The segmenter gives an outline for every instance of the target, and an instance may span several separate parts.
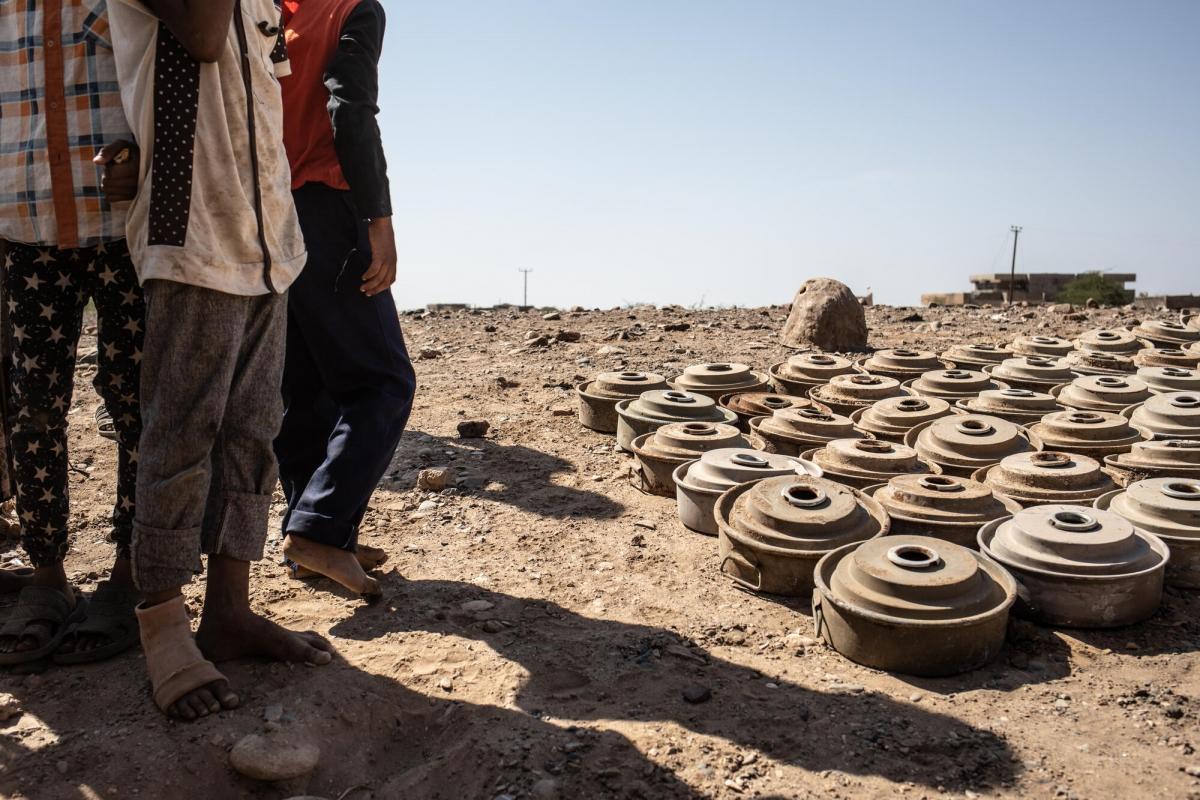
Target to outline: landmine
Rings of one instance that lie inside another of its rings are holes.
[[[1200,479],[1200,440],[1154,440],[1134,444],[1130,452],[1104,457],[1106,467],[1119,485],[1126,486],[1134,482],[1150,478],[1189,478]]]
[[[649,493],[666,497],[673,497],[676,489],[672,475],[675,469],[682,464],[697,459],[705,452],[717,449],[748,449],[751,445],[737,428],[727,424],[702,422],[669,423],[650,433],[637,437],[631,444],[630,450],[636,457],[640,487]]]
[[[868,374],[857,373],[834,376],[828,384],[815,387],[809,391],[809,398],[830,408],[832,412],[848,417],[856,411],[885,398],[912,395],[911,391],[902,387],[900,381],[894,378]]]
[[[664,425],[675,422],[718,422],[736,426],[737,418],[733,412],[718,407],[715,401],[709,397],[673,390],[645,392],[637,398],[620,401],[616,407],[618,417],[617,442],[624,450],[629,450],[637,437],[656,430]]]
[[[1136,377],[1145,382],[1153,394],[1161,394],[1184,391],[1200,393],[1200,370],[1193,368],[1165,367],[1144,367],[1137,370]]]
[[[819,467],[798,458],[745,449],[719,449],[703,453],[699,459],[682,464],[673,472],[673,481],[676,487],[677,512],[682,523],[691,530],[711,536],[717,535],[717,524],[713,514],[715,502],[722,493],[734,486],[767,477],[803,474],[820,477]]]
[[[851,415],[851,420],[857,429],[875,438],[902,444],[907,432],[917,426],[941,417],[952,416],[955,412],[948,401],[937,398],[911,397],[897,397],[880,400],[868,407],[860,409]]]
[[[773,365],[769,370],[769,375],[777,390],[793,396],[807,397],[810,389],[828,383],[835,375],[850,374],[858,372],[852,361],[842,357],[818,353],[805,353],[790,357],[787,361]]]
[[[1125,489],[1107,494],[1095,501],[1095,509],[1113,511],[1138,528],[1158,536],[1170,548],[1170,558],[1166,568],[1165,579],[1166,585],[1189,589],[1200,589],[1200,479],[1158,478],[1140,481],[1132,484]]]
[[[979,471],[973,476],[975,480],[988,486],[996,492],[1014,500],[1025,507],[1054,504],[1089,505],[1104,494],[1116,490],[1117,486],[1112,478],[1104,472],[1099,461],[1084,455],[1060,452],[1043,451],[1009,456],[996,465]]]
[[[918,377],[927,372],[950,368],[950,363],[941,360],[932,352],[899,348],[881,350],[856,362],[858,367],[865,373],[892,378],[902,383]]]
[[[765,373],[754,372],[748,365],[736,363],[704,363],[687,367],[683,373],[668,382],[672,389],[703,395],[715,400],[725,395],[742,392],[761,392],[769,390],[769,379]]]
[[[941,474],[941,469],[937,465],[920,459],[916,451],[906,445],[872,439],[839,439],[827,443],[824,447],[811,449],[801,454],[802,459],[815,463],[822,471],[825,478],[855,489],[863,489],[889,480],[896,475],[909,474]]]
[[[1073,343],[1065,339],[1053,336],[1036,335],[1017,337],[1010,346],[1011,351],[1017,356],[1039,356],[1055,358],[1064,357],[1075,349]]]
[[[1150,342],[1153,346],[1169,348],[1181,347],[1200,340],[1200,331],[1189,327],[1181,323],[1169,321],[1149,320],[1142,323],[1133,329],[1133,333]]]
[[[1057,400],[1059,404],[1069,409],[1088,411],[1100,411],[1120,414],[1127,407],[1142,403],[1152,396],[1149,387],[1144,381],[1132,376],[1082,376],[1069,383],[1055,388],[1050,392]]]
[[[1014,514],[1023,508],[1014,500],[996,492],[990,487],[968,478],[940,475],[903,475],[891,478],[888,483],[870,487],[865,491],[885,508],[891,521],[891,533],[901,535],[926,535],[972,549],[977,547],[976,537],[981,526],[987,522]]]
[[[635,398],[647,391],[666,390],[668,386],[664,377],[653,373],[627,371],[602,373],[592,380],[581,383],[576,387],[579,403],[579,420],[584,427],[603,433],[616,434],[618,419],[615,407],[619,401]]]
[[[928,372],[902,385],[919,397],[936,398],[953,401],[977,396],[980,392],[1007,389],[1008,385],[980,371],[955,368]]]
[[[821,411],[828,411],[827,408],[806,398],[762,392],[743,392],[721,396],[719,402],[720,406],[734,412],[738,418],[737,426],[743,433],[749,433],[749,421],[754,417],[769,416],[779,410],[790,408],[815,408]]]
[[[941,359],[951,364],[956,368],[962,368],[982,371],[984,367],[997,364],[1008,358],[1014,357],[1013,351],[1008,347],[991,343],[980,343],[976,344],[961,344],[953,346],[941,354]]]
[[[1136,426],[1146,429],[1157,439],[1179,439],[1200,440],[1200,393],[1192,392],[1173,392],[1154,396],[1138,407],[1126,409],[1123,413]]]
[[[1200,350],[1193,344],[1189,350],[1177,348],[1146,348],[1133,356],[1133,363],[1138,367],[1174,367],[1186,369],[1196,369],[1200,362]]]
[[[813,616],[817,635],[843,656],[871,668],[927,677],[952,675],[975,669],[993,660],[1003,648],[1010,611],[1018,594],[1015,581],[1007,571],[971,550],[942,540],[920,536],[889,536],[842,547],[824,557],[816,566],[813,597]]]
[[[1160,538],[1134,527],[1131,523],[1113,512],[1072,505],[1047,505],[1024,510],[1008,519],[994,521],[981,528],[978,539],[982,554],[1006,568],[1018,582],[1019,600],[1015,608],[1017,614],[1048,625],[1087,628],[1110,628],[1137,623],[1154,614],[1161,602],[1165,568],[1170,550]]]
[[[1063,364],[1081,375],[1125,375],[1135,373],[1137,368],[1131,357],[1112,353],[1077,351],[1070,354],[1063,359]]]
[[[858,491],[821,478],[794,475],[769,478],[736,486],[722,494],[716,505],[715,516],[719,531],[720,570],[738,584],[752,591],[794,597],[808,597],[813,589],[813,572],[818,561],[829,552],[842,546],[884,535],[888,532],[888,517],[877,502]]]
[[[1106,456],[1126,452],[1137,442],[1149,440],[1153,436],[1148,429],[1132,423],[1122,415],[1108,412],[1067,410],[1046,415],[1040,422],[1030,426],[1028,430],[1041,441],[1044,449],[1083,455],[1099,460]]]
[[[955,408],[963,412],[993,416],[1024,426],[1040,421],[1044,415],[1064,409],[1050,393],[1012,387],[1005,389],[984,391],[976,398],[969,398],[955,402]]]
[[[1062,360],[1047,356],[1022,356],[1006,360],[997,365],[985,369],[985,372],[995,379],[1002,381],[1010,387],[1040,392],[1048,392],[1055,386],[1068,383],[1079,375],[1065,365]]]
[[[905,438],[905,444],[914,448],[922,458],[939,465],[945,474],[969,478],[978,469],[999,463],[1005,457],[1018,453],[1042,449],[1040,441],[1022,427],[1002,419],[985,415],[970,414],[938,419],[910,431]]]
[[[768,417],[751,419],[751,441],[753,445],[767,452],[797,457],[805,450],[838,439],[862,437],[868,436],[856,429],[849,418],[811,408],[783,409]]]
[[[1149,345],[1129,331],[1114,329],[1095,329],[1081,334],[1073,343],[1077,350],[1120,354],[1131,356]]]

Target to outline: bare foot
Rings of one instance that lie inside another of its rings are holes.
[[[324,638],[314,632],[293,632],[248,610],[240,611],[228,611],[206,607],[196,635],[197,644],[204,656],[215,663],[247,657],[324,666],[332,660],[333,648]]]
[[[190,692],[168,707],[167,714],[183,721],[193,721],[209,715],[218,713],[222,710],[229,710],[237,708],[241,701],[231,689],[227,681],[223,679],[208,684]]]
[[[109,579],[92,595],[89,616],[94,611],[102,611],[100,618],[104,625],[93,625],[91,621],[87,622],[71,636],[67,637],[56,653],[56,657],[78,655],[83,658],[85,654],[114,644],[119,638],[127,640],[126,633],[136,630],[134,609],[139,599],[139,593],[134,585],[130,560],[119,558],[115,560]]]
[[[364,571],[369,571],[377,568],[387,562],[389,555],[383,549],[367,545],[359,544],[354,554],[355,558]],[[290,572],[293,578],[300,580],[305,580],[317,577],[323,577],[320,572],[296,564]]]
[[[62,563],[40,568],[28,572],[3,570],[4,576],[11,576],[15,586],[14,591],[19,591],[27,586],[44,586],[59,591],[68,599],[70,608],[74,609],[76,601],[75,590],[67,579]],[[55,635],[55,626],[48,621],[34,620],[26,624],[22,635],[0,637],[0,653],[9,654],[39,649],[40,643]]]
[[[283,553],[286,558],[305,568],[330,578],[350,590],[365,597],[374,598],[383,594],[378,581],[366,574],[362,565],[354,553],[314,542],[298,536],[289,535],[284,540]]]

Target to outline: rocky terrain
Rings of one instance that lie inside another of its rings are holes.
[[[848,798],[853,797],[1200,798],[1200,596],[1168,589],[1161,612],[1143,626],[1107,632],[1057,631],[1015,622],[1004,654],[988,667],[952,679],[914,679],[861,668],[816,642],[806,605],[740,592],[717,572],[715,540],[688,532],[677,522],[672,501],[642,494],[629,482],[629,457],[614,451],[612,438],[584,430],[576,423],[573,385],[597,372],[623,366],[672,374],[699,360],[741,361],[763,369],[790,354],[778,340],[786,308],[726,310],[637,309],[561,312],[556,319],[508,311],[405,315],[404,324],[420,380],[413,420],[367,518],[363,539],[392,553],[382,573],[385,600],[369,606],[324,581],[295,582],[278,565],[278,533],[251,578],[255,608],[286,625],[327,634],[340,656],[321,669],[245,662],[225,666],[244,706],[194,724],[169,722],[153,707],[138,651],[99,665],[0,676],[0,796],[8,798],[347,798]],[[909,308],[871,307],[867,315],[872,347],[915,346],[939,351],[963,341],[1007,341],[1026,331],[1072,335],[1089,328],[1131,323],[1133,310]],[[74,544],[67,567],[85,587],[102,578],[112,550],[104,540],[116,452],[93,431],[89,365],[78,372],[71,431]],[[317,765],[308,777],[276,785],[244,777],[231,766],[231,749],[252,733],[293,744]],[[482,438],[460,438],[463,421],[489,422]],[[20,555],[12,538],[0,543],[6,562]]]

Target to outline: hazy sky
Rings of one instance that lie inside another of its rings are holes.
[[[1007,270],[1012,223],[1023,225],[1017,269],[1030,271],[1135,270],[1142,291],[1200,291],[1200,1],[1172,2],[803,2],[799,0],[384,0],[389,13],[381,106],[400,240],[399,304],[520,302],[520,267],[530,268],[530,302],[540,305],[608,306],[628,302],[746,305],[786,302],[805,277],[829,274],[888,303],[915,303],[922,291],[965,290],[970,273]]]

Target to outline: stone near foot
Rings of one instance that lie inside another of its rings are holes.
[[[319,763],[320,749],[317,744],[293,734],[271,733],[267,734],[251,734],[244,737],[235,744],[230,753],[230,762],[236,771],[249,778],[262,781],[284,781],[310,774]]]
[[[347,551],[313,542],[297,536],[290,535],[285,538],[283,551],[286,558],[302,567],[329,578],[357,594],[370,598],[376,598],[383,594],[378,581],[367,575],[355,554]]]

